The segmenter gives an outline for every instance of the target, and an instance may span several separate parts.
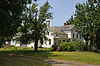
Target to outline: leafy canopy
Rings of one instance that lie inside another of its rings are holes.
[[[52,8],[48,2],[47,0],[42,7],[41,5],[40,9],[39,7],[38,9],[38,4],[37,3],[33,3],[32,6],[29,7],[25,13],[25,21],[24,21],[20,31],[22,32],[21,41],[26,41],[24,43],[26,44],[30,42],[30,41],[34,41],[35,43],[35,49],[37,52],[38,41],[40,41],[42,45],[44,39],[45,41],[47,39],[46,34],[47,27],[45,22],[47,19],[51,19],[52,17],[52,13],[48,10]]]

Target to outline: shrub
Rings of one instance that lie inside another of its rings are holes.
[[[55,51],[56,51],[58,46],[59,45],[55,44],[53,45],[52,46],[52,50]]]
[[[100,49],[98,49],[97,52],[100,53]]]
[[[64,42],[60,44],[60,47],[61,51],[87,51],[88,49],[88,47],[84,42],[80,41],[74,41],[70,42]]]
[[[61,40],[56,40],[54,45],[52,45],[52,50],[55,51],[57,50],[61,43]]]
[[[60,47],[62,51],[68,51],[72,48],[71,47],[69,42],[65,42],[61,43]]]
[[[78,48],[75,42],[65,42],[60,44],[61,51],[76,51]]]

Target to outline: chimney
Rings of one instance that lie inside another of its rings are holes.
[[[64,26],[66,26],[66,23],[64,23]]]
[[[47,28],[50,28],[50,21],[48,21],[50,20],[46,21]]]

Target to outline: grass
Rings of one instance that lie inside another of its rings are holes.
[[[59,60],[60,58],[60,60],[71,61],[84,63],[93,64],[99,64],[100,66],[100,54],[91,52],[52,52],[54,56],[55,55],[57,56],[53,57],[50,58],[57,59]]]
[[[6,49],[2,48],[0,48],[0,66],[51,66],[51,64],[43,63],[39,61],[37,61],[34,59],[27,59],[16,55],[22,55],[25,56],[23,55],[30,56],[30,53],[32,56],[33,52],[33,50],[32,52],[33,48],[29,48],[19,47],[7,47]]]
[[[44,63],[39,62],[32,60],[23,58],[15,57],[11,57],[7,56],[3,57],[5,56],[0,56],[0,66],[51,66],[51,65]]]
[[[99,53],[89,52],[78,52],[80,51],[74,52],[59,52],[51,51],[50,49],[46,49],[42,48],[44,49],[39,49],[39,51],[37,52],[35,52],[34,53],[33,48],[26,48],[26,49],[22,47],[18,48],[19,47],[11,47],[4,49],[0,49],[0,55],[2,56],[6,55],[11,56],[15,55],[14,56],[20,55],[23,56],[38,57],[48,58],[60,60],[71,61],[71,62],[75,61],[73,62],[78,62],[92,64],[96,64],[100,65],[100,54]],[[0,58],[1,60],[1,56]]]

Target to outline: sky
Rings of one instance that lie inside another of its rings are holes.
[[[52,10],[51,8],[50,12],[53,12],[53,19],[50,19],[50,26],[60,26],[64,25],[64,24],[66,21],[67,20],[71,17],[71,14],[72,16],[75,11],[75,4],[80,3],[86,2],[88,0],[48,0],[51,6],[52,6]],[[47,1],[45,0],[40,0],[36,3],[40,4],[38,5],[41,6]]]

